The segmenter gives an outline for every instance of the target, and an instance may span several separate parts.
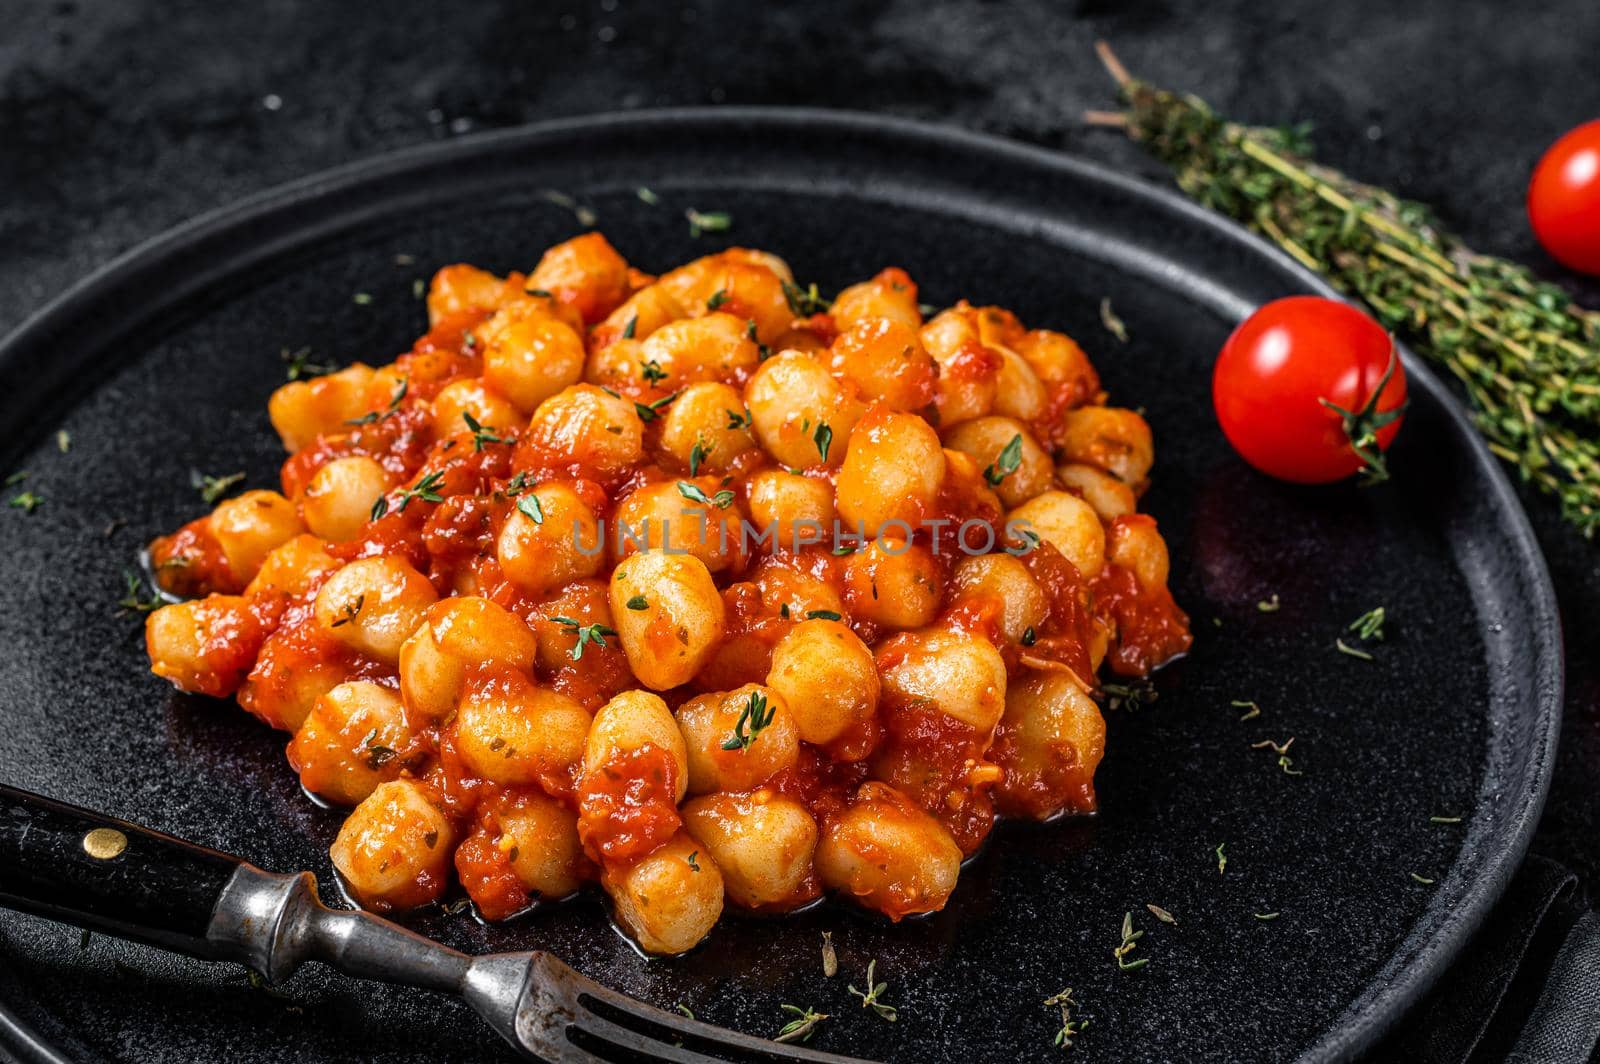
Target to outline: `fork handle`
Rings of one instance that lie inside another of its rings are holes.
[[[203,958],[217,957],[219,949],[206,935],[219,899],[242,860],[133,824],[0,784],[0,905]]]

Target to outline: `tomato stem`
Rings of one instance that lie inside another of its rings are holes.
[[[1388,479],[1386,458],[1377,441],[1377,433],[1401,417],[1409,405],[1409,398],[1388,411],[1378,411],[1377,406],[1399,363],[1397,349],[1391,344],[1390,357],[1376,387],[1362,406],[1354,412],[1338,405],[1325,398],[1319,398],[1319,403],[1340,416],[1343,430],[1349,440],[1352,450],[1361,460],[1364,466],[1362,480],[1364,486],[1380,483]]]

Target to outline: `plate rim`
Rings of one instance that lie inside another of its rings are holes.
[[[950,124],[849,110],[806,107],[729,106],[611,111],[544,121],[383,152],[279,184],[207,211],[138,242],[51,299],[0,340],[0,376],[52,334],[68,328],[125,281],[173,266],[211,239],[233,236],[271,216],[442,162],[568,136],[673,131],[691,126],[764,127],[919,140],[932,146],[1069,174],[1144,204],[1273,263],[1308,293],[1349,301],[1324,279],[1237,223],[1167,188],[1096,160]],[[1533,784],[1505,809],[1495,830],[1498,848],[1448,905],[1436,894],[1373,979],[1336,1020],[1299,1053],[1302,1061],[1350,1059],[1370,1048],[1428,992],[1487,916],[1525,857],[1550,789],[1562,718],[1565,672],[1560,615],[1549,570],[1528,518],[1505,470],[1489,451],[1462,404],[1433,369],[1402,344],[1397,344],[1408,376],[1438,400],[1445,419],[1462,436],[1528,587],[1528,610],[1537,622],[1525,636],[1531,648],[1529,758]],[[0,1048],[41,1064],[73,1063],[0,999]],[[303,222],[281,238],[297,244],[308,236]],[[142,319],[158,313],[162,305],[147,305],[135,314]],[[1410,954],[1412,962],[1393,971],[1395,958]],[[189,298],[186,289],[169,296],[169,303]],[[191,264],[191,280],[204,275]]]

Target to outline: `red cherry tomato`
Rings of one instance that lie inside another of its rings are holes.
[[[1367,466],[1379,465],[1401,424],[1400,413],[1406,401],[1406,379],[1389,334],[1368,315],[1340,301],[1297,295],[1265,304],[1238,326],[1223,347],[1213,374],[1213,402],[1222,430],[1234,449],[1251,465],[1274,477],[1300,483],[1327,483],[1345,478]],[[1325,402],[1356,416],[1347,432],[1346,417]],[[1368,428],[1375,428],[1369,439],[1361,439]],[[1374,460],[1364,460],[1356,444]]]
[[[1557,140],[1546,152],[1534,170],[1528,193],[1528,215],[1538,240],[1553,257],[1571,269],[1600,276],[1600,119],[1576,127]]]

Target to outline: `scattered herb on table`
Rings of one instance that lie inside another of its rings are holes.
[[[251,989],[283,1003],[285,1012],[297,1014],[303,1013],[303,1008],[292,995],[275,986],[259,973],[252,969],[246,969],[245,974],[248,984]]]
[[[1267,913],[1253,913],[1254,917],[1259,921],[1265,922],[1269,922],[1278,918],[1282,913],[1274,911]]]
[[[645,186],[640,186],[636,188],[635,193],[638,199],[648,205],[653,206],[659,204],[659,196],[651,189]]]
[[[578,202],[574,197],[558,190],[546,189],[538,193],[541,199],[571,212],[579,225],[587,228],[595,225],[598,220],[597,212],[591,208]]]
[[[1384,637],[1384,625],[1386,618],[1386,612],[1384,606],[1378,606],[1360,616],[1348,626],[1346,630],[1355,632],[1358,637],[1365,641],[1382,641]]]
[[[21,510],[26,514],[31,514],[44,502],[44,498],[31,490],[26,490],[12,496],[9,502],[9,506]]]
[[[1135,949],[1138,941],[1145,933],[1141,930],[1134,930],[1131,911],[1126,913],[1121,926],[1121,942],[1112,952],[1120,970],[1135,970],[1148,964],[1148,957],[1129,961],[1126,956]]]
[[[773,1040],[781,1043],[810,1040],[818,1024],[829,1018],[829,1014],[817,1012],[808,1007],[804,1009],[788,1004],[784,1004],[780,1007],[787,1012],[794,1014],[795,1018],[788,1021],[780,1030]]]
[[[685,216],[689,224],[690,237],[697,239],[705,233],[724,232],[730,229],[733,223],[732,217],[728,212],[720,211],[703,212],[694,208],[690,208],[685,211]]]
[[[1105,683],[1100,686],[1106,697],[1107,710],[1129,709],[1135,710],[1152,703],[1158,699],[1159,693],[1147,679],[1127,684]]]
[[[868,990],[864,992],[851,985],[847,987],[849,993],[862,999],[862,1008],[871,1008],[880,1018],[888,1022],[895,1022],[898,1017],[896,1008],[880,1000],[887,989],[887,982],[875,982],[875,960],[869,962],[866,978]]]
[[[71,447],[71,438],[69,433],[65,430],[59,430],[56,434],[56,442],[59,453],[65,454],[69,452]]]
[[[246,475],[243,471],[221,476],[207,475],[192,469],[190,476],[190,483],[199,493],[205,504],[214,504],[234,486],[244,481]]]
[[[1427,885],[1434,885],[1435,879],[1425,877],[1413,871],[1409,873],[1411,879],[1420,884]]]
[[[293,381],[308,377],[319,376],[334,372],[337,367],[331,364],[314,363],[310,360],[312,352],[310,347],[302,347],[293,351],[286,348],[280,350],[280,359],[286,363],[286,380]]]
[[[1171,912],[1157,905],[1147,903],[1146,908],[1161,922],[1173,925],[1177,925],[1178,922]]]
[[[1260,707],[1255,701],[1241,700],[1234,700],[1230,703],[1233,708],[1242,708],[1248,710],[1238,718],[1242,722],[1260,716],[1262,712]]]
[[[1270,749],[1277,757],[1277,765],[1286,775],[1303,775],[1303,771],[1292,768],[1293,760],[1287,752],[1296,739],[1292,736],[1282,744],[1267,740],[1251,744],[1251,749]]]
[[[1099,303],[1100,319],[1104,327],[1121,343],[1127,343],[1129,336],[1126,325],[1123,321],[1114,311],[1109,297],[1103,297]]]
[[[1433,816],[1428,819],[1431,824],[1448,825],[1461,824],[1462,818],[1458,816]]]
[[[370,293],[362,292],[356,292],[352,297],[355,304],[363,306],[371,305],[374,301],[374,297]]]
[[[1043,1001],[1045,1005],[1059,1008],[1061,1024],[1053,1040],[1053,1045],[1064,1050],[1072,1047],[1074,1039],[1080,1035],[1089,1024],[1089,1020],[1075,1021],[1072,1017],[1072,1010],[1078,1007],[1078,1002],[1073,998],[1073,989],[1069,987]]]
[[[122,612],[148,613],[162,606],[164,601],[159,592],[153,589],[146,596],[144,581],[134,569],[124,569],[125,595],[117,603]]]
[[[1256,603],[1256,607],[1259,612],[1266,613],[1273,613],[1281,610],[1281,601],[1278,593],[1273,593],[1268,599],[1260,600]]]
[[[821,950],[823,975],[827,978],[831,978],[837,974],[838,968],[837,955],[832,940],[832,932],[822,931],[823,940]]]
[[[1098,45],[1102,60],[1119,84],[1123,112],[1088,116],[1092,122],[1118,126],[1172,169],[1180,188],[1196,200],[1261,232],[1298,261],[1364,302],[1382,324],[1461,382],[1490,450],[1517,470],[1523,479],[1559,500],[1565,517],[1587,536],[1600,527],[1600,434],[1595,427],[1600,408],[1600,312],[1575,305],[1569,295],[1520,264],[1474,251],[1439,224],[1426,207],[1312,161],[1304,128],[1253,128],[1219,117],[1203,101],[1133,79],[1104,43]]]
[[[1358,659],[1370,662],[1375,660],[1374,656],[1365,650],[1346,644],[1342,638],[1336,638],[1336,649],[1340,652]]]
[[[1225,854],[1225,842],[1218,844],[1214,851],[1217,859],[1217,867],[1219,874],[1225,874],[1225,870],[1227,865],[1227,858]]]

